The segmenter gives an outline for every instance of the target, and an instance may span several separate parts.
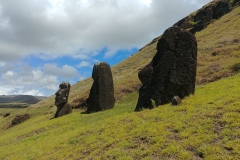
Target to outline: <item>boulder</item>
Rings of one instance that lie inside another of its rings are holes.
[[[213,21],[211,20],[217,19],[228,13],[235,7],[239,5],[240,1],[240,0],[216,0],[218,1],[213,1],[208,4],[204,6],[193,14],[190,15],[182,19],[173,25],[186,29],[187,29],[193,34],[207,27],[207,25],[211,23]]]
[[[12,123],[11,124],[12,126],[18,124],[22,123],[23,122],[31,117],[30,114],[25,114],[23,115],[18,115],[11,121]]]
[[[181,99],[190,94],[194,94],[195,90],[196,71],[197,57],[197,42],[195,36],[188,31],[175,26],[166,30],[159,40],[157,44],[157,52],[150,63],[139,72],[139,78],[143,85],[139,90],[139,97],[137,105],[135,111],[140,111],[143,107],[148,108],[152,108],[152,103],[151,99],[155,101],[156,106],[157,106],[171,102],[173,97],[177,94]]]
[[[4,118],[9,116],[10,114],[10,112],[7,112],[4,116]]]
[[[107,63],[103,62],[101,62],[94,64],[94,65],[92,73],[92,77],[94,81],[92,85],[88,99],[86,100],[87,106],[87,113],[102,111],[104,110],[111,109],[114,107],[115,100],[114,97],[114,87],[111,69],[109,65]]]
[[[178,97],[180,96],[174,96],[172,100],[172,105],[177,105],[181,103],[181,98]]]
[[[59,86],[59,90],[55,93],[56,97],[55,98],[55,105],[57,106],[57,110],[54,117],[55,118],[68,114],[72,112],[72,108],[68,103],[68,99],[71,86],[68,82],[62,82]]]

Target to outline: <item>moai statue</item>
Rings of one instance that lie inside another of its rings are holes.
[[[25,114],[23,115],[16,115],[16,117],[10,122],[12,122],[11,125],[12,126],[19,124],[30,118],[32,116],[29,114]]]
[[[57,110],[54,117],[55,118],[68,114],[72,112],[72,107],[68,104],[68,100],[70,89],[71,88],[70,84],[66,82],[62,82],[59,86],[59,90],[54,94],[56,95],[55,102],[56,107],[57,105]]]
[[[139,90],[139,97],[138,102],[136,106],[135,111],[139,111],[143,108],[153,108],[152,101],[150,100],[154,100],[156,105],[157,106],[171,102],[174,98],[175,95],[182,99],[190,94],[194,94],[195,90],[196,71],[197,61],[197,42],[195,36],[188,31],[175,26],[171,27],[165,31],[159,40],[157,44],[157,52],[150,63],[143,68],[139,73],[138,76],[143,85]]]
[[[7,112],[4,116],[4,118],[10,116],[10,112]]]
[[[114,87],[111,69],[109,65],[107,63],[103,62],[101,62],[94,64],[94,65],[92,73],[92,77],[94,81],[91,88],[89,96],[86,102],[87,104],[87,113],[102,111],[104,110],[111,109],[114,107],[115,100],[114,97]]]

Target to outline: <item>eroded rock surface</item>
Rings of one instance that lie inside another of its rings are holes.
[[[8,112],[4,114],[4,118],[10,116],[10,112]]]
[[[135,111],[140,111],[143,107],[147,108],[151,108],[153,107],[151,99],[155,101],[156,106],[167,103],[171,102],[174,96],[178,95],[181,99],[190,94],[194,94],[195,90],[196,71],[197,57],[197,44],[195,36],[188,31],[177,27],[171,27],[167,29],[159,40],[157,46],[157,52],[150,63],[139,72],[139,78],[143,85],[139,90],[139,97],[137,105]]]
[[[12,126],[18,124],[22,123],[23,122],[31,117],[30,114],[25,114],[23,115],[18,115],[11,121],[12,123],[11,124]]]
[[[175,106],[180,104],[181,102],[181,98],[177,96],[174,96],[172,100],[172,105],[174,105]]]
[[[66,115],[72,112],[72,107],[68,104],[68,100],[70,89],[71,87],[69,83],[65,82],[64,82],[59,85],[59,90],[54,94],[56,95],[55,100],[55,105],[57,106],[57,110],[55,114],[54,118],[60,117],[64,115]]]
[[[195,33],[202,30],[202,29],[206,28],[208,24],[209,24],[214,20],[219,18],[228,13],[235,7],[240,5],[240,0],[217,0],[210,2],[208,5],[204,6],[193,14],[182,19],[175,24],[174,25],[185,29],[189,29],[190,32],[194,34]]]
[[[240,0],[213,0],[203,7],[195,12],[180,20],[176,23],[173,25],[188,30],[194,34],[199,31],[200,31],[207,27],[207,25],[214,21],[214,20],[219,18],[223,16],[231,11],[235,8],[240,6]],[[147,46],[151,45],[157,42],[161,37],[161,36],[154,38],[150,43],[140,49],[141,50],[142,50]]]
[[[103,62],[98,62],[100,63],[96,63],[93,68],[92,77],[94,81],[91,88],[89,96],[86,102],[87,104],[87,111],[88,113],[101,111],[109,109],[112,109],[114,106],[115,101],[114,96],[114,87],[111,69],[109,65],[107,63]]]

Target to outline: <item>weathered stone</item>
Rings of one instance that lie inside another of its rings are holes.
[[[153,71],[152,62],[149,63],[149,64],[145,66],[142,70],[138,72],[138,77],[140,80],[142,84],[146,84],[149,79],[152,78]]]
[[[7,112],[4,116],[4,118],[9,116],[10,114],[10,112]]]
[[[175,95],[178,95],[181,99],[190,94],[194,94],[195,88],[196,73],[197,55],[197,44],[195,36],[188,31],[177,27],[171,27],[167,29],[159,40],[157,46],[157,52],[150,63],[139,72],[139,77],[143,85],[139,90],[139,97],[137,105],[135,111],[138,111],[142,109],[142,107],[148,108],[152,108],[152,104],[151,99],[155,101],[156,106],[163,104],[169,103]]]
[[[68,103],[68,99],[70,90],[71,87],[69,83],[63,82],[59,85],[59,90],[55,93],[56,97],[55,98],[55,105],[57,106],[57,110],[54,117],[55,118],[68,114],[72,112],[72,108],[71,107]]]
[[[19,124],[23,122],[31,117],[30,114],[26,114],[22,115],[17,115],[11,122],[13,123],[10,125],[14,125]]]
[[[181,28],[187,29],[193,34],[207,27],[207,25],[211,23],[212,20],[217,19],[228,13],[235,7],[239,5],[240,1],[240,0],[217,0],[219,1],[214,1],[205,6],[204,6],[193,14],[190,15],[182,19],[173,25],[176,26],[177,26]]]
[[[177,105],[181,103],[181,98],[177,97],[179,96],[174,96],[172,100],[172,105]]]
[[[240,0],[214,0],[195,12],[180,20],[176,23],[173,25],[188,30],[194,34],[204,29],[209,24],[214,21],[214,20],[223,16],[231,11],[235,8],[240,6]],[[140,49],[140,51],[152,44],[153,44],[161,38],[161,36],[159,36],[155,38],[149,43],[145,46]],[[219,7],[221,6],[222,8]]]
[[[96,63],[93,68],[92,77],[94,81],[91,88],[89,96],[86,102],[87,104],[87,111],[88,113],[106,110],[108,109],[112,109],[114,106],[115,101],[114,96],[114,87],[111,69],[109,65],[107,63],[103,62],[98,62],[100,63]]]

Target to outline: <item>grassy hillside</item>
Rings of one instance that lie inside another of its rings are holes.
[[[33,115],[30,119],[14,127],[0,131],[0,159],[83,159],[150,159],[199,159],[203,158],[210,159],[240,159],[240,100],[240,90],[239,86],[240,80],[240,73],[238,75],[202,86],[196,87],[196,95],[185,98],[180,106],[165,105],[149,110],[145,110],[141,112],[133,112],[137,98],[137,92],[129,94],[123,99],[117,103],[114,109],[102,112],[91,114],[83,114],[76,112],[60,118],[49,120],[52,115],[39,113],[47,112],[49,108],[42,108],[27,110]],[[1,124],[14,117],[8,117],[4,119],[0,119]],[[20,112],[25,113],[27,109],[24,109]]]
[[[240,86],[240,32],[240,6],[219,19],[211,22],[203,31],[195,33],[198,43],[198,57],[197,80],[196,92],[194,96],[186,97],[180,106],[163,105],[151,110],[146,110],[137,113],[133,112],[137,101],[138,95],[137,91],[141,84],[137,77],[138,71],[151,61],[156,52],[156,41],[154,41],[127,59],[112,67],[113,76],[115,85],[115,96],[117,100],[114,109],[92,114],[83,114],[83,110],[74,110],[72,114],[59,118],[50,120],[53,116],[56,110],[56,106],[54,106],[54,95],[28,108],[22,109],[14,109],[0,108],[0,115],[10,111],[11,115],[5,118],[0,118],[0,159],[100,159],[203,159],[240,159]],[[69,100],[71,104],[76,106],[87,97],[93,80],[89,78],[72,85]],[[9,128],[8,127],[12,120],[17,114],[31,113],[31,118],[19,125]]]

